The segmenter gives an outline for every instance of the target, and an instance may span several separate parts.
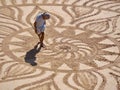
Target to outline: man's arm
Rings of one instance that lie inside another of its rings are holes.
[[[37,32],[36,22],[34,22],[34,24],[35,30],[34,28],[36,34]]]

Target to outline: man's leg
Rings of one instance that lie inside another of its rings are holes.
[[[41,32],[41,36],[40,40],[41,44],[41,47],[44,47],[43,41],[44,39],[44,32]]]
[[[39,34],[38,35],[41,45],[41,47],[43,47],[43,43],[44,37],[44,32],[42,32]]]
[[[38,34],[40,44],[41,42],[41,34],[42,33]]]
[[[41,32],[41,38],[40,39],[41,43],[43,43],[44,37],[44,32]]]

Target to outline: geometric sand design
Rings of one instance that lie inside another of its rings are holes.
[[[120,90],[120,0],[0,0],[0,90]],[[46,46],[46,48],[35,47],[39,40],[33,29],[33,23],[36,16],[39,12],[46,12],[50,13],[51,17],[50,19],[46,21],[45,38],[44,42]],[[30,65],[30,63],[35,63],[38,65],[34,66]],[[27,56],[29,56],[29,61],[26,61]],[[39,51],[34,52],[35,49]]]

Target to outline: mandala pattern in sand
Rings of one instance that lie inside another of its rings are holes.
[[[120,88],[120,25],[119,27],[120,21],[120,0],[0,0],[0,90],[119,90]],[[44,42],[47,48],[41,48],[39,53],[35,54],[36,56],[36,60],[37,66],[32,66],[28,63],[25,62],[25,58],[28,53],[34,48],[38,41],[38,37],[34,32],[32,24],[33,24],[35,17],[38,13],[45,11],[51,14],[51,19],[47,21],[47,26],[45,32],[45,38]]]

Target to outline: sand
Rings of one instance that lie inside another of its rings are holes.
[[[0,0],[0,90],[120,90],[120,0]],[[45,35],[44,44],[47,46],[44,48],[40,48],[40,45],[36,44],[40,41],[35,33],[33,25],[37,14],[42,12],[46,12],[50,14],[51,18],[46,21]]]

